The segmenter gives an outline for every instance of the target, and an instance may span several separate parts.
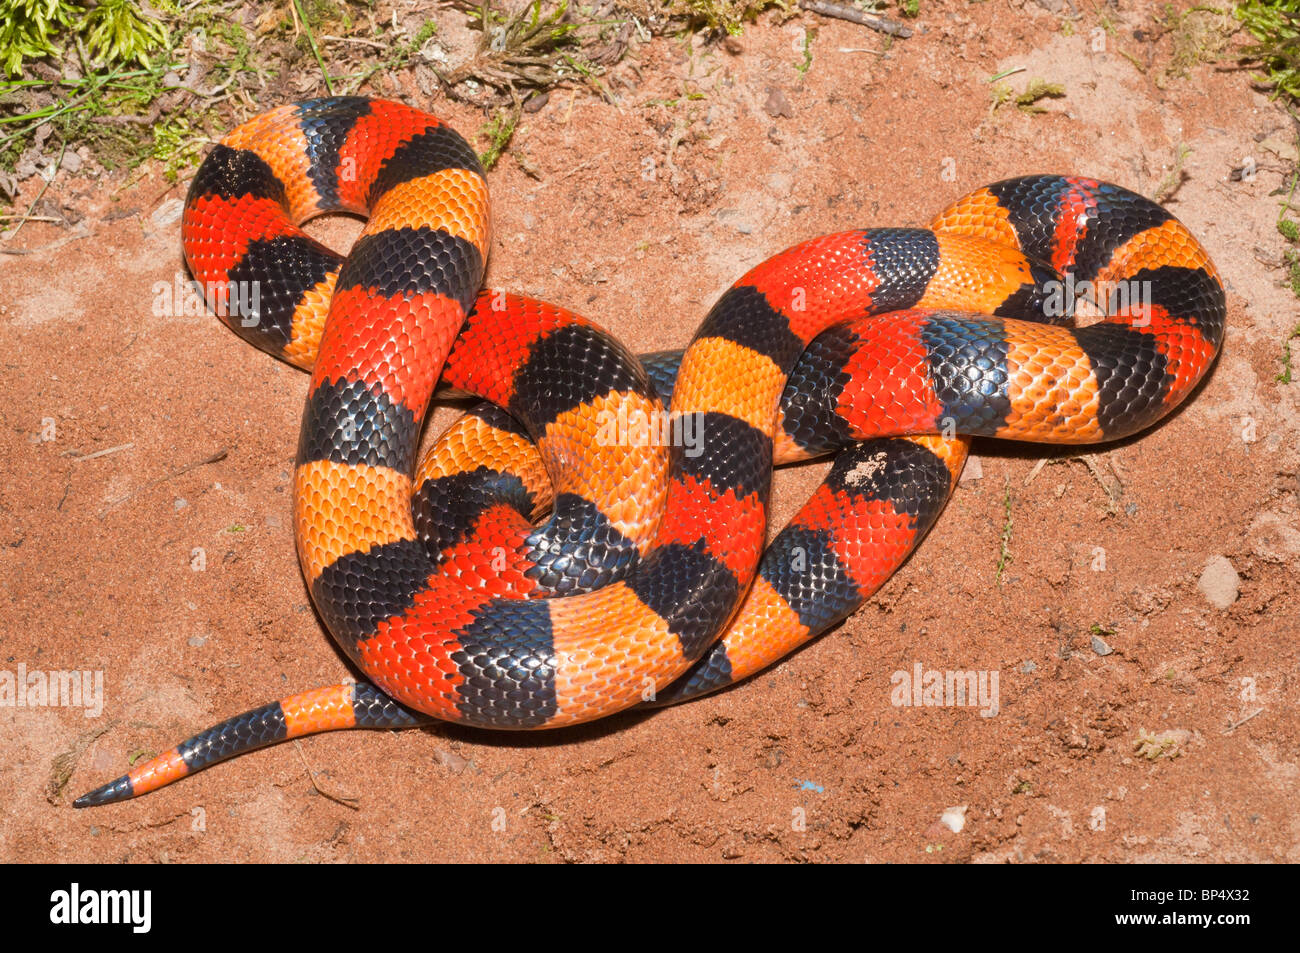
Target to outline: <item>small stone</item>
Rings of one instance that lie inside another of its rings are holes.
[[[444,767],[454,774],[461,774],[470,763],[469,760],[449,749],[440,748],[435,751],[434,758],[435,762]]]
[[[1106,641],[1096,634],[1091,638],[1091,647],[1095,654],[1099,656],[1107,656],[1113,653],[1113,650]]]
[[[188,505],[188,501],[183,498],[176,498],[173,505],[175,510],[178,511],[185,509]]]
[[[983,478],[982,464],[979,457],[972,456],[967,459],[959,480],[959,485],[964,485],[978,481]]]
[[[1031,661],[1025,661],[1021,667],[1022,674],[1032,674],[1037,670],[1037,666],[1035,662]]]
[[[1240,578],[1232,564],[1227,558],[1221,555],[1215,555],[1209,560],[1198,581],[1198,588],[1210,603],[1218,609],[1226,609],[1234,603],[1238,597],[1240,585]]]
[[[151,220],[156,227],[162,228],[180,220],[184,210],[184,201],[178,198],[171,198],[158,207],[151,215]]]
[[[187,644],[191,647],[197,648],[202,647],[206,644],[207,638],[203,636],[192,636],[187,640]]]
[[[768,116],[791,118],[794,114],[793,109],[783,91],[779,87],[769,86],[765,89],[766,99],[763,107]]]
[[[939,823],[954,833],[960,833],[964,828],[966,814],[968,810],[968,806],[955,806],[947,808],[942,812]]]
[[[70,173],[76,173],[82,168],[84,161],[82,157],[75,151],[69,151],[64,154],[61,165],[62,168]]]

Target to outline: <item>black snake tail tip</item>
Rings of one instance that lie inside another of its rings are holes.
[[[133,787],[129,776],[125,775],[75,799],[72,806],[77,809],[97,806],[127,800],[133,796]]]

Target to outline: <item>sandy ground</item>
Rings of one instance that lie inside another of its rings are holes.
[[[620,105],[561,90],[525,122],[491,181],[497,225],[489,281],[587,312],[638,350],[681,346],[717,294],[748,267],[802,238],[855,226],[919,224],[955,197],[986,182],[1031,171],[1088,174],[1152,193],[1186,143],[1185,180],[1167,204],[1204,242],[1228,282],[1229,324],[1224,352],[1207,384],[1182,411],[1141,437],[1104,449],[1094,462],[1117,502],[1083,463],[1042,447],[979,442],[973,469],[918,554],[849,622],[746,685],[687,706],[543,735],[493,734],[460,729],[325,735],[245,757],[132,803],[79,813],[70,798],[216,720],[280,696],[350,675],[310,608],[293,551],[287,484],[307,379],[241,343],[212,318],[157,307],[158,289],[184,280],[175,210],[187,179],[58,178],[50,195],[86,215],[76,227],[29,223],[0,256],[0,326],[4,328],[0,445],[0,636],[4,670],[102,672],[103,709],[0,707],[0,784],[8,793],[0,831],[0,859],[106,861],[1014,861],[1300,861],[1297,482],[1299,385],[1274,380],[1298,302],[1280,283],[1282,242],[1274,228],[1285,164],[1267,147],[1295,137],[1285,114],[1237,73],[1203,66],[1159,86],[1118,51],[1158,64],[1168,50],[1136,38],[1155,6],[1127,4],[1098,51],[1092,13],[1068,37],[1040,6],[924,1],[923,32],[880,56],[881,37],[843,22],[763,20],[729,50],[683,39],[648,42],[606,78]],[[891,705],[891,675],[915,668],[998,673],[999,711]],[[1040,76],[1068,87],[1040,116],[991,107],[989,75],[1021,65],[1012,85]],[[375,92],[402,96],[473,132],[482,115],[386,78]],[[783,524],[821,476],[817,465],[780,473],[774,519]],[[1204,568],[1219,555],[1239,573],[1239,596],[1220,610],[1197,587]],[[994,579],[1010,494],[1012,559],[1000,584]],[[804,26],[816,26],[811,67],[801,75]],[[323,224],[319,233],[345,245],[354,223]],[[960,833],[938,823],[947,808],[966,808]],[[1229,173],[1250,157],[1258,171],[1237,182]]]

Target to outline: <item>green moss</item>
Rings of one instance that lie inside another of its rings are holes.
[[[94,64],[108,68],[130,65],[149,67],[153,55],[167,47],[169,36],[165,22],[149,17],[135,0],[103,0],[88,9],[66,0],[0,0],[0,66],[11,78],[20,75],[26,63],[47,58],[57,58],[74,39],[79,40]]]
[[[1210,7],[1196,6],[1181,12],[1171,4],[1165,4],[1163,14],[1156,19],[1157,29],[1170,37],[1171,49],[1169,61],[1161,68],[1154,71],[1151,77],[1158,88],[1164,88],[1170,81],[1187,78],[1194,67],[1202,63],[1213,63],[1221,60],[1228,45],[1234,28],[1229,12]]]
[[[480,134],[488,139],[489,147],[480,155],[480,159],[485,169],[490,170],[495,166],[507,147],[516,129],[520,116],[520,110],[501,110],[487,123],[480,129]]]
[[[76,19],[79,8],[66,0],[0,0],[0,66],[8,76],[17,76],[21,73],[24,62],[41,59],[55,54],[59,49],[56,40]]]
[[[1256,77],[1272,90],[1274,95],[1295,101],[1300,100],[1300,13],[1294,0],[1247,0],[1234,6],[1233,15],[1246,29],[1254,41],[1242,50],[1242,62],[1255,65],[1262,71]]]
[[[1282,370],[1276,377],[1277,382],[1289,385],[1292,381],[1292,364],[1293,358],[1291,343],[1300,337],[1300,324],[1297,323],[1283,343],[1281,360]],[[1294,251],[1287,254],[1290,259],[1290,275],[1292,291],[1300,298],[1300,258]]]
[[[1040,78],[1034,78],[1029,81],[1024,91],[1018,93],[1009,85],[1000,83],[993,87],[992,94],[993,103],[991,111],[996,112],[1001,106],[1011,103],[1019,110],[1028,114],[1037,114],[1046,112],[1045,108],[1038,104],[1045,99],[1063,98],[1067,93],[1063,84],[1049,82]]]
[[[791,12],[795,4],[793,0],[670,0],[668,7],[668,16],[684,18],[694,25],[702,26],[715,33],[741,34],[744,23],[751,22],[761,13],[774,7],[784,12]]]
[[[79,23],[77,32],[82,38],[93,61],[110,66],[136,64],[147,68],[151,66],[150,55],[162,50],[168,43],[168,33],[163,23],[147,17],[137,3],[127,0],[103,0],[88,11]]]

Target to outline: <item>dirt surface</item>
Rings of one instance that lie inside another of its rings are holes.
[[[1206,385],[1170,420],[1083,463],[1051,448],[981,442],[963,484],[917,555],[848,623],[740,688],[675,709],[546,734],[495,734],[455,728],[320,736],[249,755],[126,805],[74,812],[70,799],[220,718],[351,674],[310,608],[293,549],[288,483],[307,378],[245,345],[207,315],[175,313],[158,290],[184,282],[176,213],[187,179],[56,178],[49,195],[85,214],[77,226],[29,222],[0,255],[0,324],[4,329],[0,507],[0,668],[102,672],[103,712],[67,707],[0,707],[0,784],[7,792],[0,860],[160,861],[1300,861],[1297,480],[1300,386],[1275,380],[1298,302],[1281,283],[1278,191],[1289,166],[1268,147],[1295,139],[1288,117],[1238,73],[1202,65],[1156,84],[1172,40],[1146,41],[1155,5],[1124,3],[1097,51],[1096,13],[1085,14],[1069,36],[1041,6],[923,0],[918,34],[881,54],[882,37],[841,21],[765,18],[729,47],[681,37],[643,43],[605,79],[619,103],[562,89],[526,119],[491,179],[496,227],[489,282],[570,306],[597,319],[637,350],[682,346],[714,298],[748,267],[803,238],[854,226],[919,224],[954,198],[988,181],[1036,171],[1094,175],[1152,195],[1187,145],[1184,177],[1166,204],[1207,246],[1228,284],[1229,324],[1223,353]],[[893,673],[915,668],[997,673],[999,709],[892,705]],[[990,75],[1020,65],[1014,88],[1037,76],[1067,87],[1040,115],[992,105]],[[824,466],[781,471],[773,518],[781,526],[818,482]],[[470,134],[482,114],[383,80],[375,90],[436,111]],[[1239,574],[1239,595],[1218,609],[1197,584],[1216,556]],[[317,233],[345,246],[356,223],[323,222]],[[996,580],[1010,503],[1009,562]],[[965,808],[964,824],[939,822],[947,808]],[[805,27],[817,29],[803,73]],[[1255,174],[1229,175],[1251,157]]]

